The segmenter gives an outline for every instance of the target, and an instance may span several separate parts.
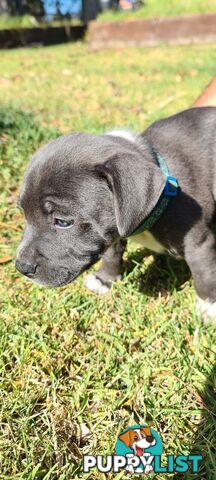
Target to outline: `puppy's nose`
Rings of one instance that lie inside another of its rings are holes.
[[[16,267],[18,271],[24,275],[29,276],[33,276],[35,274],[37,267],[37,265],[33,265],[33,264],[17,260],[16,263]]]
[[[154,437],[152,436],[147,436],[146,439],[149,443],[152,443],[154,439]]]

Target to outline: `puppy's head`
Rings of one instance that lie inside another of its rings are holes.
[[[126,446],[132,448],[136,453],[137,447],[143,450],[143,449],[147,448],[156,443],[154,438],[149,427],[139,427],[141,428],[133,429],[129,429],[125,432],[119,436],[119,438]]]
[[[151,208],[151,202],[158,198],[164,185],[164,179],[158,167],[151,165],[151,173],[143,160],[143,156],[137,146],[127,140],[106,135],[70,134],[53,141],[41,148],[34,156],[25,176],[19,199],[19,205],[23,209],[26,221],[23,238],[17,252],[16,266],[19,271],[37,283],[52,287],[60,286],[71,282],[83,271],[96,262],[113,241],[120,236],[126,236],[132,232]],[[142,172],[142,182],[139,180]]]

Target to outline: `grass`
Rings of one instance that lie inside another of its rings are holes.
[[[163,257],[148,255],[144,258],[130,246],[125,257],[126,271],[123,281],[117,283],[107,297],[98,297],[84,289],[82,276],[72,285],[56,290],[44,289],[30,283],[16,272],[13,259],[23,226],[23,217],[14,205],[29,156],[42,143],[62,132],[79,130],[99,133],[114,126],[127,126],[139,131],[156,119],[185,108],[193,102],[215,73],[216,49],[213,45],[120,50],[93,52],[84,44],[69,44],[64,46],[1,52],[1,110],[0,114],[2,187],[1,192],[1,281],[0,366],[1,371],[0,432],[0,480],[74,480],[81,478],[94,480],[113,479],[112,475],[105,476],[94,471],[90,475],[82,473],[82,453],[109,454],[113,452],[117,436],[124,427],[137,422],[147,422],[161,434],[166,454],[202,453],[205,458],[199,478],[215,480],[216,463],[215,458],[215,354],[214,327],[202,325],[196,317],[194,305],[195,295],[192,281],[184,264]],[[184,478],[194,480],[194,475],[187,473]],[[162,480],[165,476],[158,474],[157,479]]]
[[[39,25],[37,20],[32,16],[28,15],[16,16],[10,16],[5,14],[1,14],[0,17],[0,29],[11,28],[23,28],[34,27]]]
[[[108,21],[138,19],[162,16],[166,16],[204,13],[216,13],[216,0],[207,0],[204,2],[201,0],[169,0],[171,1],[163,0],[145,0],[142,7],[136,11],[115,11],[109,10],[104,12],[98,16],[98,20]],[[0,15],[0,29],[11,28],[31,28],[40,26],[61,25],[76,24],[81,22],[75,18],[69,20],[65,19],[61,21],[47,22],[45,20],[41,21],[30,15],[14,16],[11,17],[7,15]]]
[[[50,21],[43,19],[36,19],[34,16],[30,15],[10,16],[5,14],[1,14],[0,17],[0,30],[3,29],[9,29],[30,28],[43,27],[45,28],[51,26],[63,26],[80,24],[80,20],[78,18],[64,19],[60,20]]]
[[[216,0],[207,0],[204,2],[201,0],[169,0],[171,1],[163,0],[144,0],[143,5],[139,10],[135,11],[106,11],[101,14],[99,18],[103,21],[127,20],[136,19],[140,19],[153,17],[166,16],[185,15],[189,14],[216,13]]]

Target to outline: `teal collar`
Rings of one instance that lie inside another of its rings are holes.
[[[153,225],[157,222],[169,203],[171,198],[177,195],[179,185],[177,179],[174,177],[170,176],[169,170],[165,160],[160,154],[154,152],[159,166],[162,171],[166,177],[166,183],[163,191],[157,203],[151,212],[138,226],[131,235],[132,236],[136,235],[143,232],[143,231],[148,230],[153,227]]]

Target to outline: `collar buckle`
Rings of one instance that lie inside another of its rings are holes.
[[[164,190],[164,194],[168,196],[176,196],[177,194],[177,190],[179,186],[178,181],[175,177],[168,175],[166,181],[165,189]]]

